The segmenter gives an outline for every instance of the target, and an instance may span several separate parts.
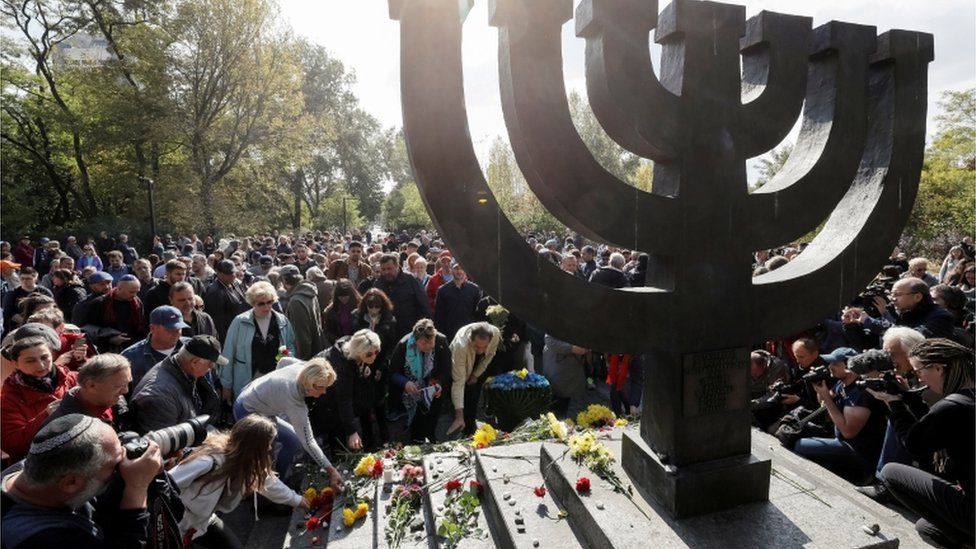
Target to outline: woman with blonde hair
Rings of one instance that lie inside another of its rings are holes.
[[[232,512],[244,498],[253,493],[259,493],[276,503],[308,509],[309,502],[293,491],[273,473],[271,448],[277,434],[273,421],[259,415],[249,415],[236,423],[231,431],[212,434],[184,460],[169,472],[180,489],[180,495],[185,511],[179,525],[188,547],[191,541],[204,547],[241,548],[242,544],[230,529],[226,527],[216,512]]]
[[[313,409],[313,420],[317,433],[352,450],[376,448],[378,442],[372,430],[375,395],[383,375],[380,366],[376,362],[381,346],[379,335],[368,329],[362,329],[349,336],[341,338],[333,346],[322,353],[335,368],[338,378],[336,388],[320,400]]]
[[[231,323],[225,338],[222,354],[228,361],[227,365],[221,369],[220,378],[223,388],[223,399],[230,403],[239,395],[245,386],[255,378],[275,370],[281,346],[287,348],[289,355],[294,356],[297,351],[293,329],[285,315],[272,309],[278,300],[278,293],[272,285],[265,281],[259,281],[248,288],[245,296],[252,309],[236,316]]]
[[[305,398],[315,399],[324,395],[336,381],[336,372],[325,358],[317,358],[304,362],[291,358],[285,358],[280,361],[278,369],[251,382],[242,391],[234,403],[232,412],[236,421],[253,413],[275,419],[277,426],[277,441],[281,447],[276,459],[275,468],[281,478],[286,478],[301,449],[305,450],[318,465],[329,473],[331,483],[337,487],[342,484],[341,477],[314,439]]]

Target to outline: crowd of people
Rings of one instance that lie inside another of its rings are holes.
[[[557,339],[516,317],[482,291],[434,233],[315,232],[237,237],[157,236],[144,256],[123,235],[57,239],[24,237],[14,244],[0,243],[0,302],[3,312],[2,393],[0,397],[0,446],[9,465],[2,482],[4,544],[24,547],[70,537],[85,546],[128,546],[149,535],[147,506],[160,475],[178,486],[183,509],[178,535],[207,547],[240,547],[240,542],[218,517],[254,492],[287,509],[309,505],[295,490],[295,467],[303,453],[328,473],[334,487],[345,481],[332,462],[342,452],[374,451],[392,443],[433,442],[474,433],[480,416],[482,387],[488,377],[523,366],[550,379],[557,415],[575,417],[597,384],[608,386],[608,403],[619,415],[639,415],[643,383],[642,357],[589,349]],[[949,252],[936,279],[923,258],[908,260],[896,251],[878,279],[850,306],[805,333],[780,341],[758,342],[749,367],[756,425],[782,436],[794,451],[854,481],[872,498],[894,497],[921,516],[919,531],[940,544],[972,543],[974,436],[972,329],[974,294],[973,248],[968,238]],[[615,288],[645,285],[647,254],[589,244],[577,235],[529,234],[527,243],[571,276]],[[122,449],[118,433],[150,434],[205,415],[215,433],[179,455],[162,456],[153,441],[139,457]],[[803,251],[801,245],[756,253],[755,274],[781,267]]]

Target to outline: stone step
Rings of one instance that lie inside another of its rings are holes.
[[[580,541],[581,537],[571,527],[563,515],[563,510],[548,492],[541,498],[532,493],[534,488],[543,485],[539,462],[541,443],[527,443],[517,445],[488,448],[477,451],[477,473],[484,490],[482,504],[492,526],[496,546],[505,549],[557,548],[568,549],[584,547]]]
[[[462,489],[467,490],[471,480],[476,480],[474,465],[468,456],[460,453],[447,453],[425,456],[424,461],[427,500],[425,506],[429,539],[431,543],[430,547],[434,548],[449,545],[436,535],[436,527],[441,523],[446,495],[445,485],[448,480],[456,479],[462,482]],[[477,528],[481,530],[482,536],[462,539],[455,547],[462,549],[487,549],[495,547],[483,504],[477,514]]]

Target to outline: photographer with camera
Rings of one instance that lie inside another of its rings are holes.
[[[902,394],[870,389],[871,394],[888,405],[892,422],[906,449],[921,462],[931,461],[936,475],[902,463],[889,463],[881,470],[881,479],[892,494],[904,505],[922,517],[915,524],[922,538],[936,545],[953,547],[973,544],[976,515],[974,504],[974,464],[976,459],[976,403],[974,399],[974,360],[972,350],[946,339],[937,338],[921,342],[909,352],[909,360],[920,381],[942,397],[922,417],[914,414]]]
[[[832,389],[828,385],[827,373],[819,369],[805,376],[824,405],[834,425],[834,438],[813,437],[800,439],[794,446],[793,451],[852,481],[862,481],[875,467],[882,447],[884,428],[884,415],[881,404],[856,384],[858,376],[848,368],[848,360],[858,353],[851,348],[839,348],[832,353],[821,357],[828,363],[829,377],[837,380]]]
[[[881,314],[881,318],[874,318],[862,309],[851,309],[851,314],[857,317],[854,321],[861,324],[872,333],[879,335],[893,326],[905,326],[916,329],[926,337],[951,337],[953,332],[953,319],[951,313],[934,302],[930,294],[929,286],[919,278],[910,277],[897,280],[889,294],[890,305],[882,295],[874,297],[874,305]]]
[[[3,533],[3,546],[8,549],[40,547],[55,547],[68,542],[77,549],[142,547],[148,538],[147,488],[162,466],[160,449],[151,442],[147,451],[136,460],[127,457],[115,432],[107,425],[89,416],[71,414],[57,419],[42,428],[33,439],[26,460],[4,471],[0,487],[0,527]],[[125,484],[121,501],[117,508],[96,513],[91,500],[106,489],[116,470]]]
[[[249,495],[256,492],[279,504],[308,509],[310,503],[301,495],[296,493],[274,474],[271,447],[277,435],[275,424],[267,418],[252,413],[238,421],[231,431],[212,435],[170,472],[179,488],[185,511],[179,525],[184,541],[208,547],[239,548],[243,546],[231,529],[227,528],[216,512],[231,512]]]

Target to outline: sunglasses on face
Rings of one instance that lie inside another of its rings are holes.
[[[256,307],[260,307],[273,305],[276,302],[273,300],[268,300],[270,301],[265,301],[259,302],[255,304]]]

